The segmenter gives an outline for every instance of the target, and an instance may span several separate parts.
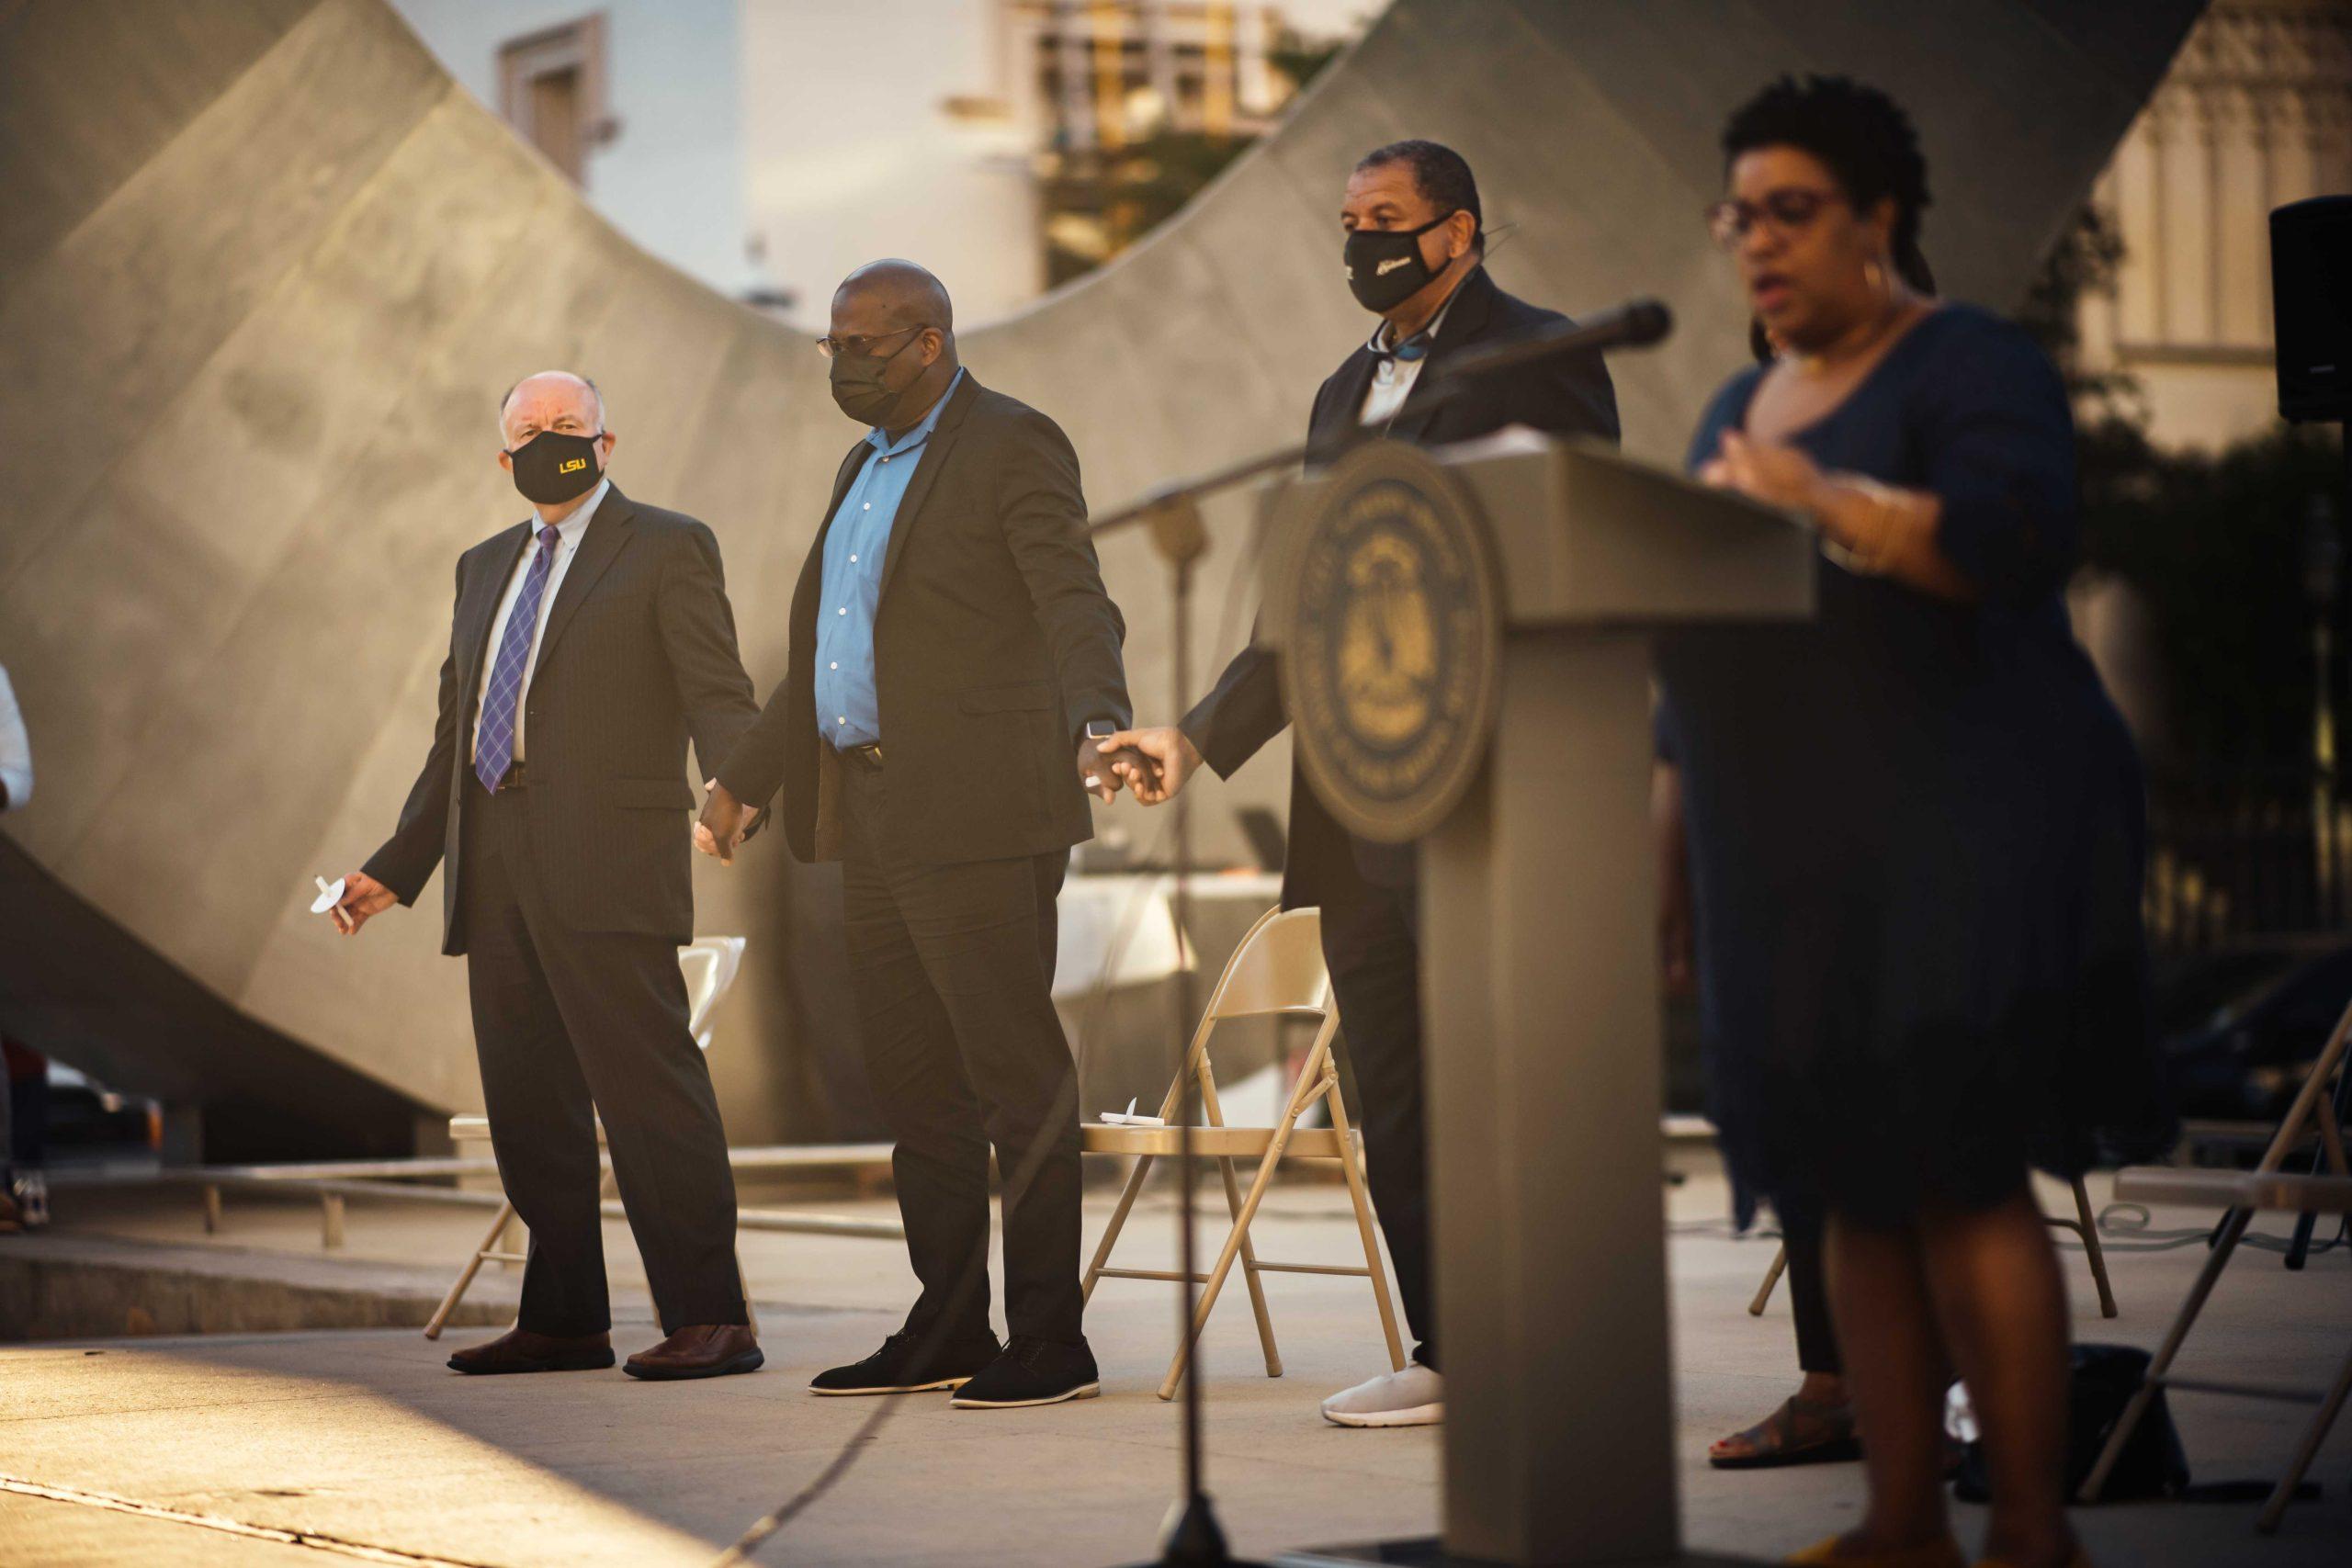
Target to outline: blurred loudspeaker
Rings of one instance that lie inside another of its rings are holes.
[[[2281,415],[2289,421],[2352,421],[2352,196],[2315,197],[2280,207],[2270,214],[2277,375]]]

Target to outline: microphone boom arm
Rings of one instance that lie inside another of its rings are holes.
[[[1419,412],[1458,400],[1481,378],[1567,355],[1655,344],[1672,329],[1670,309],[1657,299],[1640,299],[1599,312],[1574,325],[1549,328],[1478,346],[1449,359],[1436,382],[1413,405]],[[1324,466],[1358,446],[1382,437],[1380,426],[1350,425],[1337,435],[1317,442],[1287,446],[1164,486],[1090,523],[1090,534],[1104,534],[1195,504],[1204,497],[1269,473],[1295,468]]]

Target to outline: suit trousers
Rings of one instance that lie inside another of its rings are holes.
[[[549,902],[533,862],[528,784],[491,795],[469,776],[462,806],[460,895],[472,1010],[490,1131],[502,1180],[530,1235],[518,1327],[556,1336],[594,1335],[611,1325],[602,1244],[596,1117],[600,1111],[616,1181],[665,1334],[691,1325],[746,1323],[745,1303],[735,1258],[736,1198],[723,1126],[707,1065],[687,1028],[688,1006],[676,945],[659,936],[571,930]]]
[[[1057,900],[1067,867],[1067,852],[945,864],[912,861],[890,843],[883,818],[887,790],[938,786],[938,782],[893,776],[880,763],[845,758],[841,765],[845,937],[868,1077],[894,1141],[893,1171],[919,1297],[905,1324],[909,1332],[926,1332],[945,1319],[947,1338],[977,1337],[989,1327],[988,1167],[992,1144],[1002,1185],[1005,1312],[1011,1334],[1081,1343],[1080,1133],[1075,1065],[1050,995],[1057,943]]]
[[[1376,885],[1349,877],[1322,908],[1322,942],[1340,1020],[1341,1041],[1357,1089],[1370,1193],[1388,1247],[1400,1302],[1416,1346],[1411,1359],[1434,1370],[1439,1366],[1433,1299],[1416,889]]]

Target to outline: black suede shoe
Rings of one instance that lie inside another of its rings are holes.
[[[978,1337],[951,1341],[922,1358],[922,1334],[905,1331],[890,1335],[878,1350],[863,1360],[820,1372],[808,1386],[820,1395],[867,1395],[958,1389],[1000,1355],[1001,1349],[992,1332],[983,1330]]]
[[[1098,1368],[1088,1346],[1082,1340],[1074,1344],[1013,1335],[1003,1353],[962,1386],[951,1402],[956,1408],[1010,1408],[1046,1404],[1099,1396]]]

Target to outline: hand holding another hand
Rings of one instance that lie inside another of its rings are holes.
[[[1112,757],[1111,769],[1144,806],[1158,806],[1172,798],[1203,762],[1202,754],[1179,728],[1171,727],[1121,730],[1101,739],[1099,744],[1105,755],[1131,750],[1150,764],[1149,768],[1136,766],[1134,761]]]
[[[695,846],[703,852],[718,859],[723,865],[731,865],[733,855],[759,813],[760,807],[744,805],[722,784],[714,779],[706,782],[707,801],[692,831]]]
[[[1123,775],[1105,754],[1111,748],[1108,741],[1091,737],[1081,737],[1077,752],[1077,769],[1082,787],[1107,804],[1115,800]]]

